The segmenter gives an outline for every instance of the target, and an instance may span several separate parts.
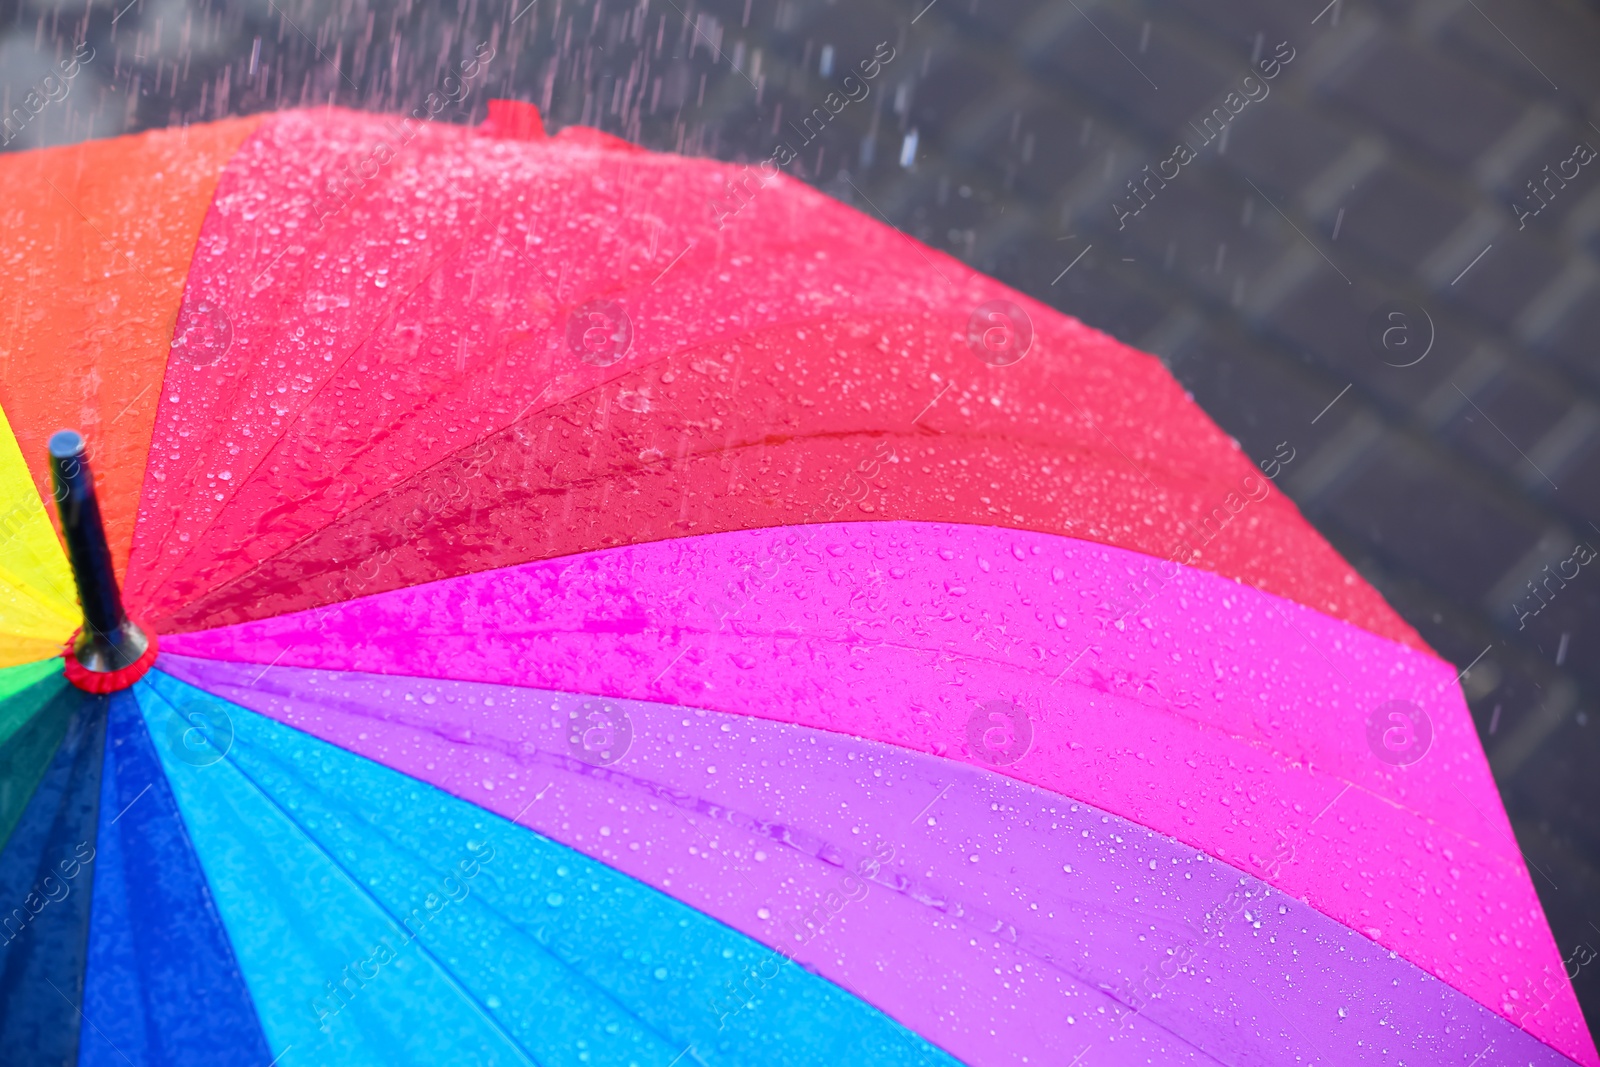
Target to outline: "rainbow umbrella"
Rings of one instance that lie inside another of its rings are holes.
[[[531,106],[496,101],[478,129],[319,108],[7,156],[0,267],[10,302],[2,331],[0,742],[0,1044],[12,1062],[103,1064],[1136,1064],[1600,1064],[1480,749],[1456,677],[1273,487],[1295,444],[1256,464],[1214,426],[1156,362],[781,174],[792,143],[750,167],[650,153],[588,128],[547,136]]]

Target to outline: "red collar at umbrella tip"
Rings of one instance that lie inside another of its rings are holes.
[[[158,654],[156,636],[133,622],[123,608],[83,438],[77,431],[61,430],[50,437],[49,452],[53,493],[85,621],[64,648],[66,678],[75,686],[90,693],[105,694],[129,688],[147,672]]]

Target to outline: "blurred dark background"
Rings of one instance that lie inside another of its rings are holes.
[[[753,161],[770,155],[780,122],[806,114],[882,41],[897,49],[865,104],[849,106],[788,171],[1042,300],[1161,358],[1217,422],[1259,460],[1287,440],[1297,455],[1278,485],[1434,647],[1460,668],[1478,729],[1564,957],[1600,937],[1600,559],[1584,567],[1539,610],[1527,583],[1557,571],[1579,543],[1600,541],[1600,158],[1600,3],[1567,0],[665,0],[367,3],[362,0],[145,0],[57,4],[0,2],[0,110],[9,115],[80,40],[93,46],[66,95],[15,127],[6,152],[278,108],[328,104],[391,111],[415,106],[484,41],[497,53],[468,98],[440,121],[481,122],[490,96],[534,101],[551,127],[590,124],[654,148]],[[1262,100],[1248,103],[1209,145],[1194,130],[1261,61],[1290,55]],[[1200,150],[1135,216],[1127,181],[1156,171],[1181,139]],[[1600,1030],[1600,967],[1586,967],[1575,982],[1592,1029]]]

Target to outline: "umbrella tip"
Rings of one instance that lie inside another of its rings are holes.
[[[530,141],[544,140],[547,136],[539,109],[533,103],[503,99],[491,99],[488,104],[488,116],[479,128],[483,133],[496,138]]]
[[[49,439],[48,445],[49,455],[54,459],[68,459],[81,457],[85,450],[85,440],[76,430],[64,429],[56,432]]]
[[[85,438],[75,430],[65,429],[54,433],[48,441],[53,492],[84,617],[84,625],[75,633],[64,652],[66,677],[79,688],[98,695],[128,688],[147,672],[157,654],[157,640],[129,619],[123,607],[89,465]]]

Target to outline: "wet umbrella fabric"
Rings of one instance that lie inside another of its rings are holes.
[[[1386,1057],[1598,1064],[1450,669],[1356,576],[1151,360],[783,177],[762,184],[726,165],[647,153],[590,130],[544,137],[527,109],[498,103],[484,129],[421,126],[376,174],[361,162],[398,130],[382,117],[318,110],[26,154],[0,164],[58,186],[37,208],[130,269],[87,273],[78,288],[44,286],[13,253],[48,254],[37,217],[1,238],[18,299],[0,396],[11,429],[0,448],[4,507],[0,731],[0,884],[23,918],[5,928],[3,1040],[48,1062],[936,1062],[1387,1062]],[[43,501],[42,437],[71,422],[95,444],[129,607],[161,634],[162,659],[132,691],[94,698],[66,686],[49,654],[77,621]],[[993,367],[968,344],[972,310],[997,300],[1026,312],[1033,336],[1024,359]],[[1421,712],[1427,755],[1412,764],[1369,742],[1369,719],[1394,700]],[[66,343],[76,359],[47,386],[48,351]],[[141,209],[168,224],[144,230],[124,220]]]

